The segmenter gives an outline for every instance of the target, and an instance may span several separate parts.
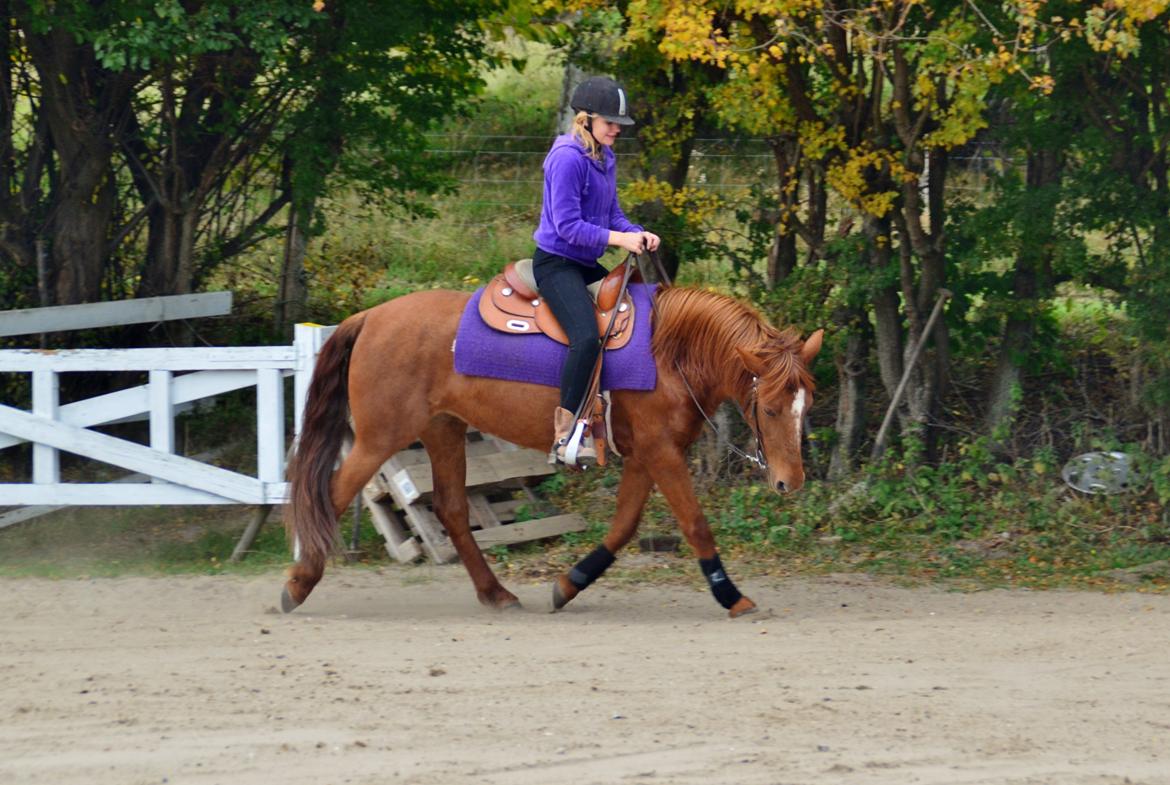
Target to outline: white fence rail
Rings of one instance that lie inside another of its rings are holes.
[[[11,336],[154,322],[225,315],[231,311],[233,297],[230,291],[214,292],[167,296],[118,301],[35,308],[0,312],[0,336]]]
[[[42,351],[34,350],[0,350],[0,373],[29,373],[32,378],[31,409],[25,410],[0,402],[0,450],[27,442],[32,443],[32,482],[0,483],[0,505],[279,504],[285,502],[284,461],[289,440],[285,424],[284,377],[294,377],[294,432],[299,432],[301,414],[316,355],[334,328],[297,324],[293,346]],[[256,387],[257,467],[254,477],[175,454],[175,414],[181,405],[251,386]],[[59,405],[59,374],[69,372],[119,372],[123,371],[148,372],[149,383],[65,405]],[[150,482],[63,482],[59,466],[62,450],[148,476]],[[96,431],[91,428],[137,418],[149,415],[149,446]]]

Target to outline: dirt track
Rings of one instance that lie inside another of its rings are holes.
[[[545,586],[511,586],[531,610],[496,616],[479,608],[458,567],[332,571],[307,605],[289,617],[274,612],[280,577],[64,580],[0,580],[0,783],[127,785],[142,783],[402,783],[532,785],[555,783],[957,783],[1170,783],[1170,596],[1010,592],[951,594],[931,589],[899,589],[857,578],[746,582],[744,587],[767,611],[747,621],[727,621],[705,592],[676,586],[627,591],[597,585],[559,615],[544,614]]]

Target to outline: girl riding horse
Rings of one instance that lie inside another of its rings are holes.
[[[554,411],[554,441],[549,461],[573,462],[565,456],[569,439],[580,418],[588,419],[589,402],[584,401],[600,349],[597,324],[587,286],[605,277],[608,271],[597,262],[609,245],[637,254],[658,249],[659,237],[630,222],[619,206],[616,185],[616,160],[612,148],[623,126],[632,125],[625,90],[610,78],[594,77],[583,81],[574,91],[570,105],[577,113],[568,134],[557,137],[544,161],[544,187],[540,223],[534,234],[533,270],[540,296],[547,302],[569,339],[569,350],[561,372],[559,404]],[[590,439],[583,439],[574,462],[583,468],[598,461]]]

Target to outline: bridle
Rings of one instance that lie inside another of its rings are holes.
[[[728,450],[742,458],[756,464],[761,469],[768,470],[768,460],[764,455],[764,433],[759,426],[759,377],[752,376],[751,381],[751,391],[749,398],[751,409],[751,421],[737,403],[736,407],[743,419],[751,430],[751,435],[756,437],[756,455],[750,455],[737,447],[728,439],[724,439],[719,427],[709,417],[698,400],[679,364],[675,363],[673,369],[679,373],[679,377],[682,381],[682,386],[687,388],[687,392],[703,418],[715,433],[716,437],[722,441],[727,442]]]
[[[737,403],[736,407],[756,439],[756,455],[750,455],[737,447],[728,439],[724,439],[719,427],[707,416],[687,378],[687,374],[682,372],[682,368],[675,359],[674,369],[682,380],[682,386],[687,388],[687,393],[704,419],[715,433],[716,437],[727,444],[729,450],[743,459],[754,463],[761,469],[768,470],[768,460],[764,455],[764,433],[759,425],[759,377],[755,376],[751,377],[751,392],[748,398],[751,411],[751,421]],[[670,277],[662,263],[656,250],[651,250],[648,254],[661,281],[670,287]],[[651,306],[655,321],[659,321],[658,298],[651,297]],[[634,262],[641,269],[641,256],[637,254],[630,254],[625,259],[629,262],[629,256],[633,256]]]

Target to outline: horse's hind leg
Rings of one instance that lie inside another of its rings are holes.
[[[569,571],[559,576],[553,585],[553,610],[559,610],[599,577],[613,562],[618,551],[627,544],[637,530],[646,501],[653,487],[653,481],[642,463],[633,457],[627,457],[623,464],[623,470],[618,492],[616,513],[602,544]]]
[[[338,520],[360,490],[386,460],[405,444],[394,444],[382,439],[359,438],[355,438],[354,445],[330,480],[330,499],[333,511],[334,521]],[[325,566],[325,560],[310,560],[302,558],[288,570],[288,578],[282,598],[282,607],[286,613],[302,604],[322,577]]]
[[[479,601],[484,605],[495,609],[516,608],[520,606],[518,599],[501,585],[484,558],[478,544],[472,535],[469,523],[469,507],[465,484],[466,478],[466,455],[465,440],[467,424],[446,414],[433,419],[420,437],[431,460],[434,490],[432,500],[435,512],[445,528],[474,585]]]

